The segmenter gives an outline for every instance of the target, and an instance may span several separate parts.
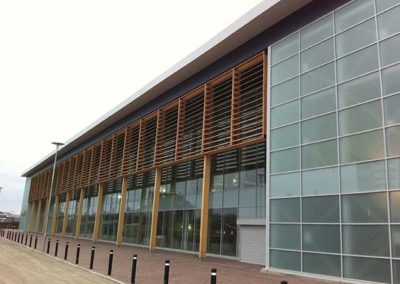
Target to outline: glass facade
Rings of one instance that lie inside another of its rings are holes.
[[[84,238],[92,238],[93,236],[94,227],[96,211],[98,199],[98,188],[97,186],[93,186],[86,189],[82,189],[85,191],[82,212],[80,232],[80,236]]]
[[[61,234],[62,232],[64,216],[66,203],[66,193],[62,193],[64,194],[59,195],[59,205],[57,219],[55,234]]]
[[[43,225],[45,213],[46,207],[46,199],[42,199],[41,202],[41,208],[40,212],[38,228],[38,232],[43,232]]]
[[[115,241],[117,233],[120,207],[122,179],[120,177],[119,179],[105,183],[104,188],[102,204],[101,220],[100,227],[99,239],[111,241]]]
[[[237,229],[236,220],[239,218],[265,218],[265,143],[254,145],[223,153],[214,155],[212,159],[211,179],[209,207],[208,252],[210,253],[231,256],[237,256]]]
[[[152,213],[152,209],[154,186],[155,171],[148,172],[130,176],[127,179],[127,193],[125,211],[123,235],[123,242],[145,245],[149,244],[150,233]]]
[[[395,16],[400,14],[400,1],[371,0],[353,1],[321,18],[270,47],[271,66],[270,71],[271,80],[269,113],[270,117],[269,159],[271,164],[269,183],[270,248],[269,261],[271,267],[348,278],[387,283],[397,283],[399,278],[397,255],[398,251],[397,198],[400,193],[399,175],[400,135],[400,54],[400,25]]]
[[[181,163],[175,166],[168,167],[161,170],[160,200],[159,207],[157,230],[157,246],[162,247],[183,250],[198,251],[199,245],[201,196],[202,196],[203,159]]]
[[[71,195],[68,207],[68,212],[66,231],[65,233],[68,235],[75,235],[77,217],[78,215],[78,211],[80,195],[80,190],[74,190],[76,191],[71,191]]]

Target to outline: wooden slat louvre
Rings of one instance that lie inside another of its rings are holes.
[[[101,143],[99,144],[94,146],[92,152],[92,156],[90,168],[89,181],[89,185],[93,185],[97,183],[98,182],[99,170],[101,155],[102,146]]]
[[[113,146],[113,136],[109,137],[102,141],[101,159],[100,162],[99,170],[99,174],[98,178],[99,182],[103,182],[108,180],[109,178],[110,165]]]
[[[61,188],[63,176],[64,163],[60,163],[62,164],[58,164],[56,168],[56,191],[55,189],[56,194],[62,193],[61,192]]]
[[[158,115],[143,121],[140,130],[140,139],[139,144],[138,161],[137,170],[142,170],[153,167],[154,163],[155,151],[156,137],[157,123],[157,119]]]
[[[72,188],[75,189],[76,189],[80,188],[80,184],[81,180],[83,163],[84,159],[84,155],[83,151],[79,153],[78,154],[76,157],[76,165],[74,173],[74,180]]]
[[[159,114],[158,122],[157,139],[157,143],[155,163],[157,165],[176,160],[175,159],[176,142],[177,134],[178,108],[178,106],[174,106],[170,109],[166,110],[161,110]]]
[[[63,174],[62,175],[61,193],[63,193],[67,191],[67,183],[70,170],[70,161],[68,160],[64,162]]]
[[[137,167],[138,153],[139,136],[140,128],[139,124],[134,124],[136,125],[131,125],[127,127],[126,132],[126,139],[124,147],[123,159],[122,164],[122,174],[125,175],[131,174],[135,172]]]
[[[90,169],[91,165],[92,155],[93,147],[90,148],[85,150],[84,153],[82,168],[81,180],[80,185],[82,187],[87,187],[89,184]]]
[[[126,131],[125,130],[123,131],[118,132],[120,133],[115,134],[112,154],[110,168],[110,179],[113,179],[117,177],[120,177],[122,172],[122,164],[123,160],[124,150]]]
[[[67,186],[67,191],[69,191],[73,190],[74,178],[75,171],[76,165],[76,156],[72,156],[74,157],[71,157],[69,163],[69,167],[67,183],[66,188]]]

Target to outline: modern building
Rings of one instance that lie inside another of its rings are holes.
[[[19,226],[19,222],[20,216],[9,212],[1,212],[0,210],[0,229],[17,229]]]
[[[313,0],[270,0],[263,2],[197,50],[70,140],[60,151],[55,173],[55,196],[49,214],[48,230],[53,234],[131,244],[156,249],[166,249],[190,252],[202,257],[215,255],[263,265],[269,270],[311,275],[327,278],[362,280],[386,283],[400,283],[400,20],[400,0]],[[45,206],[49,196],[54,152],[41,160],[23,174],[26,178],[25,203],[22,215],[23,230],[42,232],[45,227]]]

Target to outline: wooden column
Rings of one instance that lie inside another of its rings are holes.
[[[42,201],[40,198],[39,200],[36,213],[36,219],[34,227],[34,232],[38,232],[39,225],[40,219],[41,206]]]
[[[151,232],[149,246],[149,250],[153,250],[156,248],[157,228],[158,216],[159,206],[160,184],[161,186],[161,168],[157,168],[156,171],[155,177],[155,181],[153,197],[152,213]]]
[[[49,202],[48,198],[46,198],[46,200],[43,206],[45,206],[45,212],[42,225],[42,230],[43,234],[47,225],[47,219],[48,213],[47,206],[47,202]]]
[[[126,204],[127,188],[127,177],[123,177],[122,180],[122,187],[120,203],[120,207],[118,223],[118,228],[117,233],[116,244],[118,245],[122,243],[123,231],[124,226],[125,208]]]
[[[51,234],[55,234],[58,219],[59,203],[59,195],[56,195],[55,200],[55,205],[53,215],[51,230]]]
[[[85,188],[82,188],[80,192],[80,197],[78,210],[78,214],[76,223],[75,238],[79,238],[80,234],[81,221],[83,208],[83,204],[85,195]]]
[[[98,187],[98,199],[96,211],[94,228],[93,237],[93,241],[95,241],[98,239],[100,227],[101,217],[102,206],[103,198],[103,194],[104,186],[103,184],[99,184]]]
[[[206,257],[207,250],[208,230],[208,223],[209,201],[210,182],[211,176],[211,155],[205,155],[204,158],[203,179],[202,188],[201,213],[200,233],[199,256],[201,258]]]
[[[66,232],[67,227],[68,223],[68,216],[69,204],[71,196],[71,191],[68,191],[66,194],[66,198],[64,212],[62,228],[62,233],[60,234],[64,235]]]
[[[30,232],[34,231],[32,229],[33,221],[35,210],[35,205],[36,207],[35,203],[37,202],[33,201],[31,203],[31,212],[30,212],[28,224],[27,229]]]

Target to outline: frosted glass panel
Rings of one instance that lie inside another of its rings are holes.
[[[380,193],[359,194],[353,195],[342,195],[342,221],[345,223],[384,223],[388,221],[387,214],[387,204],[386,192]]]
[[[309,143],[315,141],[327,139],[329,138],[336,137],[337,133],[336,124],[336,113],[331,114],[312,119],[302,122],[302,143]]]
[[[270,177],[270,181],[271,187],[270,191],[271,197],[282,197],[299,196],[300,194],[300,174],[298,173],[292,173],[290,174],[274,175]]]
[[[376,41],[375,18],[367,21],[340,34],[336,38],[336,44],[337,56],[340,57],[348,53],[360,48],[368,45]]]
[[[380,44],[381,62],[382,66],[384,66],[400,61],[400,51],[399,53],[400,47],[400,35],[397,35],[381,42]]]
[[[337,225],[303,225],[303,250],[309,251],[326,252],[336,253],[340,253],[340,227]]]
[[[299,77],[297,77],[290,80],[275,86],[271,88],[271,107],[282,103],[289,100],[299,97]]]
[[[271,173],[275,173],[289,171],[298,170],[300,166],[299,153],[299,148],[295,148],[293,149],[285,150],[272,153],[271,153],[270,157],[271,163]]]
[[[275,250],[271,250],[270,253],[270,261],[271,267],[290,270],[300,271],[301,267],[301,258],[300,253],[296,252],[282,251]]]
[[[302,211],[303,209],[302,216],[303,222],[314,223],[339,223],[339,196],[321,196],[319,197],[306,197],[302,199]]]
[[[347,257],[347,256],[343,258],[343,276],[347,278],[352,278],[370,281],[381,282],[386,283],[390,283],[390,261],[385,259],[364,258],[358,257]]]
[[[340,139],[340,157],[341,163],[347,163],[366,160],[370,160],[383,158],[384,155],[383,138],[382,130],[378,130],[370,132],[361,134],[359,134],[343,138]]]
[[[302,165],[303,169],[332,165],[337,164],[338,160],[337,155],[337,139],[305,146],[302,147]]]
[[[390,200],[391,218],[391,222],[393,222],[400,223],[400,191],[392,191],[394,192],[390,192]],[[400,243],[400,238],[399,241]]]
[[[287,147],[299,145],[300,141],[299,140],[299,123],[272,130],[270,135],[271,137],[271,145],[270,143],[271,150],[275,150],[283,148],[287,148]]]
[[[392,256],[395,257],[400,257],[400,226],[398,225],[395,225],[391,226],[392,245]]]
[[[301,71],[304,72],[323,64],[333,60],[334,56],[334,46],[333,39],[329,39],[329,40],[323,42],[301,53]]]
[[[388,160],[388,165],[389,183],[389,188],[392,189],[400,189],[400,158],[396,158],[398,159],[392,159]]]
[[[400,126],[395,126],[386,129],[387,152],[387,155],[390,156],[396,156],[400,155]]]
[[[276,127],[287,124],[299,120],[299,102],[297,99],[296,101],[277,107],[273,108],[271,111],[271,127]]]
[[[398,0],[376,0],[377,6],[377,11],[378,13],[395,5],[400,3],[400,1]]]
[[[272,47],[272,54],[271,58],[272,60],[272,64],[274,64],[290,56],[291,55],[293,55],[299,51],[299,38],[298,33],[296,33],[292,35],[283,40]]]
[[[370,71],[376,70],[378,67],[378,58],[377,47],[378,46],[374,45],[369,47],[351,54],[340,59],[337,62],[338,81],[342,82],[349,79],[366,73]]]
[[[334,193],[338,193],[339,189],[338,172],[337,166],[333,168],[321,169],[317,170],[305,171],[302,173],[303,177],[302,181],[303,185],[303,195],[316,195]]]
[[[382,39],[387,37],[398,32],[400,32],[400,21],[398,20],[398,16],[400,13],[400,6],[397,6],[396,8],[389,10],[378,16],[378,18],[379,38]]]
[[[374,13],[374,0],[362,0],[360,1],[356,1],[342,8],[335,12],[335,27],[337,33],[373,15]]]
[[[303,95],[317,91],[330,86],[334,85],[335,81],[334,64],[330,63],[306,73],[301,76],[301,94]]]
[[[270,212],[270,217],[271,222],[299,222],[300,220],[300,199],[298,198],[287,198],[283,199],[277,199],[271,200],[270,207],[271,205]]]
[[[340,170],[341,174],[342,193],[344,193],[383,190],[386,188],[386,178],[385,165],[384,161],[377,161],[379,162],[374,162],[358,164],[354,165],[342,166]]]
[[[389,244],[388,225],[375,225],[373,226],[369,225],[365,226],[361,225],[352,225],[354,226],[345,225],[343,228],[343,253],[346,254],[364,255],[379,256],[389,256]]]
[[[301,49],[304,49],[316,43],[333,35],[333,24],[332,17],[333,16],[329,15],[305,28],[301,31]]]
[[[338,94],[339,106],[340,108],[349,106],[363,102],[371,99],[380,97],[380,81],[379,74],[380,73],[377,72],[349,81],[338,86]]]
[[[271,68],[272,74],[272,84],[275,84],[282,81],[290,78],[299,73],[299,59],[298,55],[296,55],[276,65],[275,65]]]
[[[397,78],[400,78],[400,64],[398,64],[391,67],[382,70],[383,92],[384,95],[392,94],[393,93],[400,92],[400,80]]]
[[[328,255],[309,253],[303,253],[303,271],[308,273],[312,273],[329,275],[333,276],[340,277],[340,273],[341,269],[340,264],[340,256],[332,255]]]
[[[270,225],[271,237],[270,241],[271,243],[271,248],[295,249],[300,249],[300,225],[277,225],[273,224]]]
[[[397,95],[386,98],[384,101],[384,103],[385,121],[386,125],[390,125],[400,123],[400,95]]]
[[[370,129],[377,128],[382,126],[382,115],[381,100],[372,102],[344,110],[339,112],[339,131],[340,135],[344,135],[364,131]]]
[[[301,98],[302,118],[305,119],[314,116],[335,110],[336,106],[335,89],[331,88],[305,97]]]

